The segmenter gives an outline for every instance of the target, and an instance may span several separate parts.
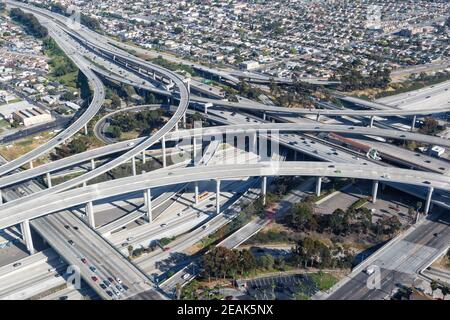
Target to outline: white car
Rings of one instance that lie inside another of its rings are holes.
[[[187,273],[183,275],[182,278],[184,280],[186,280],[191,276]]]

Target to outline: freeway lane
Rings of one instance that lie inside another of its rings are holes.
[[[347,280],[343,283],[338,285],[333,292],[326,299],[339,300],[382,299],[389,295],[393,290],[397,288],[397,283],[413,284],[419,277],[418,275],[436,258],[448,248],[450,241],[450,216],[444,211],[430,216],[418,225],[412,227],[410,231],[403,235],[388,248],[382,252],[378,251],[368,263],[363,262]],[[381,270],[381,289],[369,289],[366,284],[369,276],[362,271],[367,266],[373,264],[379,266]]]
[[[93,94],[92,101],[86,111],[71,125],[66,129],[46,143],[42,145],[30,152],[1,166],[0,167],[0,176],[10,172],[35,159],[50,151],[71,137],[86,125],[95,115],[99,110],[103,104],[105,95],[105,91],[102,83],[98,77],[88,68],[84,67],[83,63],[77,55],[70,54],[71,51],[65,43],[61,41],[51,29],[49,29],[50,34],[70,59],[77,65],[80,70],[87,78],[93,89]]]
[[[425,143],[450,147],[450,140],[415,133],[384,129],[339,125],[309,124],[279,123],[270,123],[260,124],[246,124],[212,127],[198,129],[182,130],[166,134],[166,141],[175,141],[192,137],[196,137],[217,136],[225,132],[230,135],[250,133],[255,130],[280,131],[317,132],[332,132],[371,135],[402,140],[411,140]],[[145,140],[145,137],[133,140],[111,144],[111,145],[88,151],[25,171],[0,178],[0,187],[5,187],[46,174],[48,172],[56,171],[90,161],[90,159],[96,158],[132,149],[131,144],[137,144]]]
[[[170,71],[155,65],[149,63],[143,60],[126,53],[118,52],[115,48],[114,53],[109,52],[108,49],[101,49],[101,53],[112,55],[118,59],[123,59],[128,64],[135,65],[144,70],[149,70],[169,79],[177,86],[180,92],[180,99],[179,107],[169,121],[157,132],[137,145],[132,149],[119,156],[94,170],[51,188],[41,191],[20,199],[21,202],[28,202],[42,197],[75,187],[113,169],[119,165],[128,161],[138,154],[147,149],[159,141],[172,129],[185,114],[189,103],[189,89],[180,77],[176,74]],[[31,9],[26,5],[14,3],[14,6],[18,6],[25,9],[25,11],[31,11],[39,17],[46,16],[35,9]],[[14,201],[2,206],[5,207],[14,206]],[[75,37],[80,37],[71,31],[64,30]],[[46,24],[50,30],[52,27],[52,23]],[[73,62],[81,63],[78,60]],[[95,49],[95,44],[91,44]],[[87,41],[83,42],[87,45]]]
[[[230,179],[254,176],[268,176],[277,175],[300,176],[339,177],[374,180],[384,182],[396,182],[413,185],[432,187],[439,189],[450,190],[450,177],[433,173],[395,168],[339,163],[332,164],[320,162],[262,162],[255,164],[244,164],[218,165],[207,167],[192,167],[172,170],[168,172],[164,171],[141,174],[137,177],[133,176],[66,191],[58,194],[51,194],[43,198],[38,198],[27,202],[15,201],[16,205],[5,209],[5,205],[0,208],[0,229],[16,224],[22,221],[31,219],[93,201],[124,194],[161,186],[216,179]]]

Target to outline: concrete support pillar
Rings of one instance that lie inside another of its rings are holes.
[[[428,191],[426,202],[424,210],[424,214],[428,214],[430,209],[431,205],[432,196],[434,189],[433,187],[430,187]]]
[[[257,143],[258,139],[258,134],[256,131],[252,136],[252,140],[251,151],[253,151],[257,156],[258,154],[258,147]]]
[[[175,125],[174,130],[177,131],[178,131],[178,122],[176,122]]]
[[[142,163],[145,164],[146,162],[146,150],[143,150],[142,153]]]
[[[50,172],[48,172],[46,173],[47,181],[48,188],[52,188],[52,183],[51,176]]]
[[[87,137],[88,133],[88,128],[86,123],[84,127],[85,134]]]
[[[162,147],[162,158],[163,165],[164,169],[166,166],[166,145],[165,136],[162,137],[162,143],[161,141]]]
[[[216,180],[216,214],[219,214],[220,212],[220,185],[221,181],[220,180]]]
[[[411,125],[411,130],[412,132],[415,128],[415,125],[417,117],[418,116],[414,115],[413,118]]]
[[[29,163],[30,170],[31,169],[33,169],[34,168],[32,159]]]
[[[377,181],[373,181],[372,196],[372,203],[374,203],[375,204],[377,200],[377,195],[379,182]]]
[[[263,119],[265,122],[266,118],[266,112],[263,112]]]
[[[83,182],[83,187],[87,187],[87,182],[85,182],[87,181]]]
[[[370,119],[370,128],[374,127],[373,126],[374,120],[374,116],[371,116]]]
[[[86,206],[85,210],[88,221],[89,226],[94,229],[95,229],[95,219],[94,214],[93,203],[92,202],[88,202],[86,205]]]
[[[204,108],[204,112],[207,116],[208,112],[208,108],[207,104],[205,104]]]
[[[261,191],[261,195],[263,203],[263,205],[266,205],[266,201],[267,187],[267,177],[265,176],[263,177],[262,178]]]
[[[22,234],[24,242],[25,240],[26,246],[30,254],[34,254],[36,252],[35,251],[32,238],[31,231],[29,223],[29,220],[26,220],[21,223]]]
[[[146,217],[148,222],[151,223],[152,221],[152,203],[151,194],[151,190],[150,188],[144,191],[144,200],[146,208]]]
[[[0,205],[4,204],[3,203],[2,191],[0,188]]]
[[[95,159],[91,159],[91,170],[95,170],[96,166],[95,165]]]
[[[320,120],[320,114],[317,114],[316,119],[317,122],[321,121]]]
[[[132,172],[133,176],[136,176],[136,159],[134,155],[132,158]]]
[[[319,196],[320,196],[321,192],[321,189],[322,177],[317,177],[316,184],[316,195]]]
[[[187,122],[186,115],[186,111],[183,115],[183,127],[186,128]]]
[[[195,181],[194,184],[195,201],[195,204],[198,204],[199,202],[199,186],[198,181]]]

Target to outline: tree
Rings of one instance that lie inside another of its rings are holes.
[[[121,105],[121,100],[119,96],[114,92],[112,95],[111,100],[111,104],[113,108],[119,108]]]
[[[272,269],[274,264],[274,259],[271,255],[267,254],[265,254],[257,258],[257,265],[259,268],[269,270],[267,269]]]
[[[317,229],[318,225],[313,213],[313,208],[311,203],[305,202],[297,204],[292,208],[287,216],[288,222],[291,226],[298,230],[305,231],[314,231]]]
[[[449,293],[450,295],[450,287],[449,287],[445,285],[441,287],[441,291],[444,297],[444,300],[445,298]]]
[[[133,247],[134,246],[130,245],[127,247],[129,256],[130,257],[134,256],[133,255]]]
[[[433,280],[432,280],[430,284],[430,286],[432,291],[432,295],[434,295],[434,291],[438,289],[439,287],[439,285],[437,281]]]
[[[116,139],[121,137],[122,132],[121,131],[119,127],[117,126],[111,126],[110,133],[112,137]]]
[[[174,33],[178,35],[179,34],[183,33],[183,31],[184,31],[182,27],[178,26],[174,28]]]

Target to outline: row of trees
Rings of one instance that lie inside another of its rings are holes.
[[[160,109],[154,110],[144,111],[137,113],[127,113],[121,114],[114,116],[111,120],[111,133],[114,138],[119,138],[122,132],[130,132],[136,130],[140,131],[144,134],[149,134],[153,129],[158,127],[163,124],[163,120],[164,110]]]
[[[50,63],[53,68],[52,71],[53,75],[57,77],[63,76],[69,73],[77,71],[76,65],[69,59],[52,38],[46,37],[43,41],[43,47],[47,54],[52,57]]]
[[[15,21],[23,25],[26,32],[38,38],[44,38],[48,36],[48,29],[42,26],[33,14],[26,13],[18,8],[14,8],[10,10],[10,17]]]
[[[357,209],[351,208],[346,211],[337,208],[331,215],[320,215],[314,214],[313,204],[309,202],[302,202],[294,206],[284,218],[284,223],[298,231],[309,232],[330,232],[336,235],[344,236],[352,234],[365,234],[372,232],[376,235],[386,235],[391,236],[400,230],[401,226],[399,219],[395,216],[380,219],[375,223],[372,222],[372,215],[369,209],[365,208],[361,208]]]
[[[86,15],[82,13],[81,12],[79,16],[80,18],[80,24],[81,24],[94,31],[99,31],[102,29],[98,20],[92,17]],[[53,2],[52,1],[49,8],[51,11],[65,16],[68,17],[75,13],[76,12],[70,10],[65,6],[59,3]]]
[[[293,254],[290,259],[290,263],[298,267],[302,267],[306,268],[310,267],[317,268],[337,268],[335,267],[348,268],[350,267],[353,259],[353,255],[340,248],[333,252],[331,248],[318,239],[314,239],[309,237],[304,238],[299,240],[293,250]]]
[[[54,158],[56,159],[54,160],[59,159],[67,157],[72,155],[77,154],[84,152],[89,148],[90,144],[89,138],[85,136],[79,136],[67,144],[66,145],[62,145],[56,148]]]
[[[346,91],[359,90],[369,88],[386,88],[391,80],[390,76],[391,72],[388,68],[384,68],[378,67],[370,71],[368,75],[363,75],[361,71],[358,68],[358,64],[354,65],[349,63],[345,63],[337,71],[333,79],[339,78],[341,82],[340,89]]]

